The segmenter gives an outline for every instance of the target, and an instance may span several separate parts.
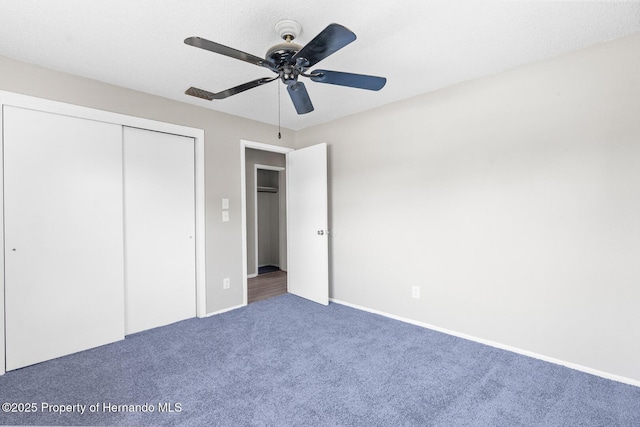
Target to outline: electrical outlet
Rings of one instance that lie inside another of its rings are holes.
[[[420,287],[418,286],[412,286],[412,297],[416,299],[420,299]]]
[[[223,281],[223,289],[229,289],[230,287],[230,278],[224,278]]]

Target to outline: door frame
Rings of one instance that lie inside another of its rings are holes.
[[[206,317],[205,229],[205,217],[204,130],[111,112],[55,101],[0,90],[0,110],[6,105],[104,122],[125,126],[191,137],[195,139],[195,201],[196,229],[195,237],[196,253],[196,317]],[[0,375],[5,374],[5,368],[4,279],[4,274],[0,274]],[[3,191],[4,165],[3,150],[0,150],[0,218],[4,224],[4,196]],[[4,245],[0,245],[0,271],[4,273]],[[0,229],[0,241],[4,242],[4,225]],[[0,111],[0,129],[3,129],[3,115]]]
[[[295,150],[291,148],[267,144],[246,140],[240,140],[241,188],[241,217],[242,239],[242,266],[243,306],[246,306],[248,302],[248,280],[247,257],[247,205],[246,200],[247,196],[246,185],[246,148],[278,153],[286,155]],[[288,196],[285,203],[288,207]],[[256,264],[257,266],[257,257]],[[287,237],[288,240],[288,232]]]
[[[256,269],[255,273],[248,274],[247,278],[257,277],[259,269],[259,265],[258,258],[259,260],[258,239],[258,199],[257,170],[267,170],[279,172],[287,171],[285,167],[274,166],[258,164],[254,164],[254,200],[255,240],[255,251]],[[279,188],[279,198],[281,193]],[[286,196],[285,198],[285,204],[286,202]],[[282,213],[278,214],[281,215]]]

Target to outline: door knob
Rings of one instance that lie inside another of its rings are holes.
[[[324,235],[324,230],[318,230],[317,234],[320,235]]]

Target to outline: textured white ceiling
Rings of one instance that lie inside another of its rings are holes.
[[[296,130],[496,72],[640,31],[640,1],[530,1],[362,0],[349,2],[344,0],[303,1],[277,0],[0,0],[0,55],[184,102],[272,124],[278,123],[278,87],[281,88],[282,126]],[[298,20],[303,29],[296,42],[304,45],[330,23],[335,22],[352,29],[359,39],[313,67],[334,70],[385,76],[389,82],[379,93],[312,82],[304,80],[316,110],[303,116],[297,115],[283,85],[275,82],[219,101],[205,101],[185,95],[184,91],[191,86],[217,92],[257,78],[274,76],[269,70],[186,45],[182,42],[188,36],[199,36],[262,57],[270,46],[280,41],[273,24],[284,18]]]

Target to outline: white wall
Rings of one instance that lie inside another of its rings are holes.
[[[36,66],[0,56],[0,90],[4,90],[109,111],[187,126],[205,129],[206,231],[207,309],[209,313],[241,305],[243,300],[241,207],[240,160],[240,139],[254,140],[274,145],[292,147],[294,139],[293,131],[282,130],[282,141],[277,138],[278,131],[276,127],[147,94]],[[223,223],[221,219],[221,198],[230,199],[230,221]],[[226,277],[231,278],[231,288],[223,291],[222,280]]]
[[[331,297],[340,300],[630,379],[640,381],[640,141],[640,34],[575,53],[536,63],[298,132],[295,139],[298,148],[321,142],[329,142],[331,249]],[[421,286],[422,299],[411,299],[411,285]]]

